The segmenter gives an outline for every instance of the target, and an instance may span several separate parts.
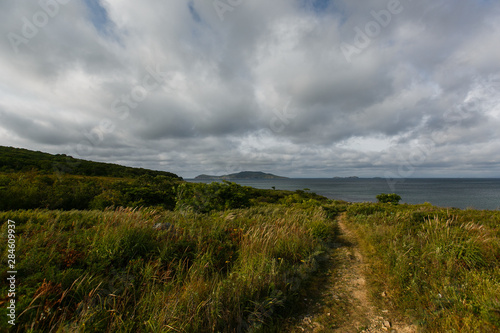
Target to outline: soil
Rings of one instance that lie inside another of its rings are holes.
[[[284,328],[283,332],[364,332],[368,333],[385,332],[413,333],[418,331],[416,326],[407,324],[401,321],[398,316],[387,309],[376,307],[372,301],[372,294],[366,279],[368,268],[363,256],[360,251],[356,236],[347,226],[342,215],[338,218],[340,233],[337,243],[332,244],[332,249],[323,265],[322,273],[317,274],[312,280],[301,296],[303,304],[300,305],[302,312]],[[386,297],[387,292],[382,292],[378,297]],[[376,302],[380,305],[385,302]]]

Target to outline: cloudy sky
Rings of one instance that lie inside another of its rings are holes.
[[[218,175],[246,170],[263,171],[291,177],[376,176],[385,177],[500,177],[500,2],[496,0],[371,0],[367,1],[329,0],[51,0],[31,1],[1,0],[0,10],[0,145],[67,154],[80,158],[170,171],[188,179],[202,173]]]

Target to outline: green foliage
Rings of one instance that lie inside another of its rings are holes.
[[[171,210],[175,209],[175,188],[182,179],[172,173],[120,166],[121,165],[94,162],[74,159],[65,155],[53,155],[21,149],[0,146],[0,210],[32,209],[41,208],[70,210],[71,209],[104,209],[111,206],[139,207],[144,206],[160,206]]]
[[[380,203],[385,203],[398,204],[399,202],[402,198],[398,195],[394,193],[390,194],[387,194],[384,193],[377,195],[376,198]]]
[[[227,209],[242,208],[250,206],[250,192],[248,187],[244,187],[232,182],[225,181],[222,183],[214,182],[209,184],[199,183],[184,183],[179,185],[177,189],[177,201],[176,199],[177,208],[182,210],[187,209],[191,209],[195,212],[200,213],[206,213],[212,211],[219,211]]]
[[[37,171],[44,174],[71,175],[106,177],[137,178],[146,175],[152,177],[161,176],[169,178],[172,180],[182,180],[182,178],[170,172],[156,171],[140,168],[132,168],[114,164],[89,161],[79,159],[75,159],[70,156],[64,155],[53,155],[46,153],[32,151],[24,149],[0,146],[0,172],[22,172]]]
[[[262,190],[239,185],[235,183],[225,181],[221,183],[216,182],[209,184],[180,182],[164,176],[151,176],[146,174],[136,178],[91,177],[68,175],[48,175],[34,171],[21,173],[0,173],[0,210],[33,209],[41,208],[66,210],[77,209],[81,210],[90,209],[103,210],[108,207],[161,207],[172,211],[176,208],[180,210],[189,209],[199,213],[249,207],[255,205],[260,205],[280,203],[290,206],[299,204],[304,208],[323,205],[330,200],[313,193],[309,193],[299,190],[295,192],[271,190]]]
[[[293,192],[289,191],[265,190],[242,186],[232,182],[224,181],[222,183],[214,182],[209,184],[199,183],[183,183],[178,186],[177,191],[176,200],[177,204],[176,209],[183,210],[190,209],[198,213],[207,213],[213,211],[219,211],[228,209],[243,208],[258,205],[262,205],[278,203],[288,206],[299,206],[305,209],[312,207],[318,207],[331,201],[330,200],[314,193],[307,193],[301,190]]]
[[[348,208],[349,203],[342,201],[332,200],[330,204],[326,205],[323,205],[322,207],[326,214],[328,218],[333,219],[337,217],[340,213],[345,212]]]
[[[60,176],[40,174],[34,171],[23,173],[0,174],[0,210],[32,209],[41,208],[70,210],[75,209],[102,209],[112,206],[138,207],[143,206],[161,206],[170,210],[175,209],[175,188],[179,183],[165,176],[153,177],[146,175],[134,179],[122,178],[73,176],[69,175]]]
[[[362,215],[366,215],[367,216],[375,214],[379,212],[385,212],[390,208],[386,206],[388,205],[383,204],[363,203],[357,203],[350,205],[347,209],[348,214],[352,216]]]

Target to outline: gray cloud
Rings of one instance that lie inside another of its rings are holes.
[[[412,176],[469,176],[500,177],[500,143],[498,131],[500,119],[500,50],[497,46],[500,35],[500,4],[489,1],[450,1],[371,0],[367,2],[302,0],[244,1],[225,12],[217,12],[211,1],[185,1],[139,2],[131,0],[43,0],[39,2],[9,1],[0,4],[0,144],[68,154],[78,157],[171,171],[188,178],[204,172],[219,174],[244,170],[260,170],[298,177],[328,177],[338,175],[382,176],[388,172],[395,174],[410,166]],[[358,50],[346,58],[345,44]]]

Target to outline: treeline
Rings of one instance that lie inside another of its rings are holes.
[[[151,177],[162,176],[178,180],[182,180],[182,178],[173,173],[162,171],[157,171],[140,168],[135,168],[123,166],[115,164],[89,161],[75,158],[62,154],[53,155],[47,153],[31,151],[26,149],[7,147],[0,146],[0,171],[5,173],[37,171],[45,174],[72,175],[108,177],[137,178],[146,175]]]
[[[232,182],[226,181],[221,182],[223,183],[215,182],[209,184],[199,183],[182,183],[177,187],[176,203],[176,207],[180,209],[188,208],[198,213],[204,213],[212,211],[221,211],[229,209],[246,208],[266,204],[283,204],[286,206],[290,206],[294,204],[306,204],[309,206],[317,206],[329,202],[330,200],[322,196],[300,190],[295,191],[258,189],[246,186],[242,186]]]
[[[299,203],[318,205],[327,201],[325,197],[299,190],[295,192],[275,190],[263,190],[239,185],[225,181],[221,183],[215,182],[210,184],[194,183],[187,183],[173,173],[126,167],[118,165],[81,160],[64,155],[54,155],[22,149],[6,147],[0,147],[0,210],[37,209],[64,210],[103,210],[109,207],[160,207],[167,210],[182,209],[189,209],[197,213],[250,207],[256,205],[278,203],[288,205]]]
[[[103,210],[108,207],[159,207],[169,210],[179,208],[190,209],[198,213],[230,209],[243,208],[265,203],[280,203],[287,204],[311,202],[319,204],[329,200],[321,196],[299,190],[295,192],[275,190],[262,190],[244,186],[229,182],[205,184],[201,183],[189,183],[163,176],[157,176],[143,175],[137,178],[92,177],[86,176],[44,174],[36,171],[17,173],[0,173],[0,210],[35,209],[39,208],[55,210],[87,210],[92,209]]]

